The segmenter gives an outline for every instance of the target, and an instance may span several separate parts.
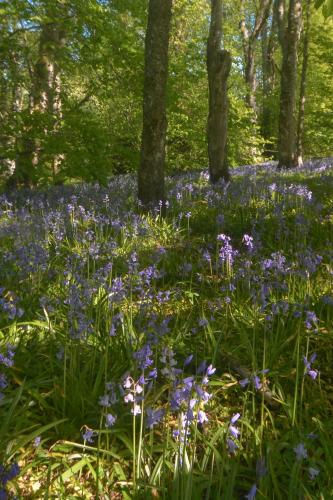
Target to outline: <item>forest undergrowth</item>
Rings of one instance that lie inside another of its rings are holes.
[[[207,172],[195,172],[168,179],[165,217],[161,206],[151,215],[142,214],[136,200],[136,179],[130,175],[113,177],[105,188],[97,184],[80,184],[29,191],[23,190],[0,195],[0,498],[128,499],[132,498],[197,499],[333,499],[333,161],[321,160],[297,170],[280,171],[272,164],[234,169],[231,184],[209,185]]]

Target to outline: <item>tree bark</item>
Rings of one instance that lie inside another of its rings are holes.
[[[297,133],[297,138],[296,149],[298,165],[303,165],[303,146],[304,124],[305,112],[306,90],[307,71],[308,67],[309,56],[310,20],[310,16],[311,0],[307,0],[306,5],[306,16],[304,28],[303,33],[303,56],[300,89],[298,112]]]
[[[60,57],[59,53],[66,41],[66,35],[60,20],[53,21],[48,21],[43,25],[40,39],[39,56],[34,69],[33,97],[33,112],[37,117],[39,113],[41,117],[40,123],[42,128],[39,132],[40,137],[36,138],[32,161],[33,167],[36,169],[40,161],[40,146],[43,139],[50,133],[55,133],[57,129],[62,116],[61,89],[61,82],[59,65],[58,61]],[[51,161],[52,174],[54,182],[59,171],[62,155],[54,155]],[[56,17],[61,16],[63,7],[59,5],[59,11]],[[45,124],[42,115],[46,116],[46,122]],[[52,13],[50,12],[48,17],[52,18]]]
[[[227,123],[228,102],[227,97],[227,81],[231,67],[231,56],[229,51],[221,49],[222,37],[222,0],[211,0],[211,18],[209,34],[207,45],[207,67],[209,90],[209,111],[207,128],[208,140],[208,150],[210,179],[212,183],[216,183],[221,179],[228,181],[230,177],[226,159]]]
[[[255,51],[256,42],[264,27],[271,9],[272,0],[261,0],[256,15],[253,30],[249,31],[246,22],[244,8],[244,1],[242,1],[243,16],[241,20],[240,25],[243,41],[243,47],[245,66],[244,76],[247,87],[246,101],[249,107],[253,110],[254,120],[256,123],[258,112],[256,98],[257,80],[256,76]]]
[[[7,183],[8,187],[16,187],[20,185],[31,186],[36,184],[40,176],[39,167],[46,158],[42,157],[43,143],[49,134],[55,133],[61,118],[61,86],[59,64],[60,52],[66,41],[62,18],[64,18],[64,5],[57,1],[52,7],[53,11],[46,8],[45,14],[47,18],[42,24],[40,34],[37,60],[31,69],[31,88],[29,98],[29,115],[23,127],[21,140],[19,140],[15,170]],[[51,166],[54,181],[59,170],[62,156],[56,153],[48,162]]]
[[[296,122],[295,118],[296,104],[297,72],[297,49],[300,31],[301,17],[301,0],[289,0],[288,22],[287,26],[283,28],[284,20],[280,18],[280,40],[282,51],[281,86],[280,97],[279,134],[278,146],[279,167],[284,168],[291,168],[297,165],[296,142]],[[280,2],[281,6],[285,2]]]
[[[262,30],[261,44],[262,46],[262,81],[263,99],[261,121],[261,133],[265,141],[265,145],[264,156],[271,157],[273,152],[272,147],[272,140],[274,133],[274,120],[273,103],[275,83],[276,82],[275,73],[275,68],[274,53],[276,49],[275,36],[276,36],[277,24],[276,14],[274,10],[270,26],[269,27],[267,21]]]
[[[168,49],[172,4],[172,0],[149,0],[148,20],[145,43],[144,95],[143,100],[143,125],[140,163],[138,173],[138,197],[143,206],[147,209],[157,205],[161,200],[162,204],[165,198],[164,187],[165,154],[167,125],[166,112],[166,90],[168,71]]]

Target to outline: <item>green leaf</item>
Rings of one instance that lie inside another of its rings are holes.
[[[61,476],[60,480],[63,482],[67,481],[67,480],[78,472],[82,470],[85,466],[87,466],[89,461],[96,461],[95,457],[89,456],[91,457],[85,457],[65,471]]]
[[[19,448],[24,448],[27,444],[32,442],[34,439],[53,427],[55,427],[60,424],[67,420],[66,418],[51,423],[38,428],[28,435],[24,436],[23,436],[12,446],[10,450],[11,454],[9,458],[9,462],[10,461],[14,458],[15,453],[21,449]]]
[[[333,15],[333,0],[326,0],[323,7],[323,14],[326,20],[329,17]]]

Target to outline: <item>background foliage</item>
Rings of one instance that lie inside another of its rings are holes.
[[[33,68],[38,56],[38,46],[41,28],[54,8],[54,19],[59,19],[56,8],[60,6],[64,9],[61,21],[66,33],[66,43],[56,55],[61,77],[62,118],[54,131],[41,137],[42,149],[45,153],[38,175],[48,182],[50,175],[50,157],[57,153],[63,155],[61,178],[98,179],[102,181],[111,173],[134,171],[138,166],[142,120],[143,54],[147,11],[145,2],[134,0],[121,0],[110,2],[98,0],[83,1],[17,0],[1,0],[1,20],[0,64],[1,68],[1,109],[2,127],[0,141],[1,170],[9,168],[6,159],[15,159],[22,151],[21,139],[28,126],[37,134],[55,119],[47,114],[30,117],[29,102],[34,75]],[[205,59],[210,6],[208,0],[175,0],[170,47],[170,61],[168,91],[168,110],[167,167],[170,172],[180,169],[201,168],[207,164],[206,141],[207,101],[207,81]],[[256,44],[256,73],[258,84],[256,94],[259,110],[259,121],[255,126],[251,110],[245,105],[246,87],[243,75],[244,66],[242,42],[239,26],[240,18],[240,0],[224,2],[224,46],[231,51],[233,59],[229,93],[230,105],[228,153],[230,165],[259,162],[267,155],[275,156],[279,99],[280,50],[274,33],[274,85],[269,101],[273,125],[270,146],[265,150],[261,129],[263,102],[261,37]],[[305,157],[332,155],[333,131],[333,117],[331,103],[333,87],[333,63],[332,58],[333,20],[325,20],[321,10],[316,11],[312,8],[310,34],[310,55],[306,107]],[[246,21],[251,26],[257,6],[254,0],[245,0]],[[268,34],[272,20],[271,16],[268,20]],[[298,60],[302,61],[302,43]]]

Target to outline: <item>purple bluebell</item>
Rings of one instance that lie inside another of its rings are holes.
[[[148,377],[154,379],[158,378],[157,377],[158,371],[157,373],[157,369],[156,367],[148,373]]]
[[[252,252],[254,248],[253,237],[247,234],[244,234],[243,239],[244,240],[242,240],[245,245],[250,253]]]
[[[231,435],[235,438],[239,438],[238,437],[240,433],[239,429],[235,425],[237,421],[238,421],[240,417],[240,413],[237,413],[233,415],[230,421],[229,427],[229,431]]]
[[[10,344],[7,344],[6,349],[6,353],[4,354],[0,353],[0,364],[2,364],[7,367],[12,367],[14,364],[15,348],[16,347]]]
[[[199,410],[198,412],[197,419],[200,424],[204,424],[204,423],[208,422],[208,418],[206,413],[202,410]]]
[[[99,401],[99,405],[105,408],[107,408],[111,406],[110,396],[108,394],[104,394],[106,395],[100,396]]]
[[[243,379],[242,378],[239,382],[239,385],[244,388],[245,387],[249,384],[250,381],[248,377],[247,377]]]
[[[190,355],[186,358],[184,362],[184,366],[186,366],[190,364],[193,358],[193,354]]]
[[[235,423],[239,420],[240,416],[240,413],[236,413],[236,415],[235,413],[231,419],[231,423],[233,424]]]
[[[257,487],[255,483],[251,488],[249,492],[244,498],[246,498],[248,500],[254,500],[256,496],[257,491]]]
[[[0,390],[4,389],[8,387],[8,380],[5,374],[1,373],[0,374]]]
[[[306,356],[303,356],[303,360],[305,368],[305,374],[309,375],[314,381],[317,378],[318,374],[318,370],[315,369],[311,366],[314,361],[315,361],[317,356],[316,353],[313,353],[310,358],[309,361]]]
[[[311,467],[308,467],[308,472],[310,480],[313,480],[319,475],[320,471],[318,468],[313,467],[309,466]]]
[[[200,327],[205,327],[209,325],[209,323],[207,319],[205,318],[200,318],[198,323]]]
[[[87,442],[88,443],[93,443],[96,436],[96,432],[92,430],[87,428],[83,434],[82,432],[82,436],[83,440]]]
[[[265,458],[260,458],[257,460],[256,467],[256,475],[258,480],[259,480],[265,476],[266,476],[268,470],[267,470]]]
[[[145,411],[146,411],[146,426],[150,428],[151,429],[157,424],[161,421],[165,413],[165,409],[159,409],[155,410],[151,409],[153,408],[147,407]]]
[[[303,442],[300,442],[295,448],[294,446],[294,451],[296,455],[296,459],[299,461],[301,461],[303,459],[307,458],[307,451]]]
[[[138,351],[133,354],[134,359],[136,360],[138,365],[139,369],[144,370],[153,364],[153,359],[152,361],[151,357],[153,354],[153,352],[149,344],[146,344]]]
[[[238,437],[240,433],[239,429],[235,426],[231,425],[229,425],[229,431],[234,438],[238,438]]]
[[[115,424],[116,420],[116,416],[113,415],[109,413],[105,415],[105,425],[107,428],[111,427]]]
[[[228,438],[227,437],[226,441],[229,452],[234,454],[238,448],[238,446],[232,439]]]
[[[41,437],[39,436],[37,436],[34,440],[33,446],[36,448],[40,446],[41,441]]]
[[[316,333],[318,326],[318,319],[314,311],[306,311],[306,314],[305,325],[308,330],[314,330]]]

